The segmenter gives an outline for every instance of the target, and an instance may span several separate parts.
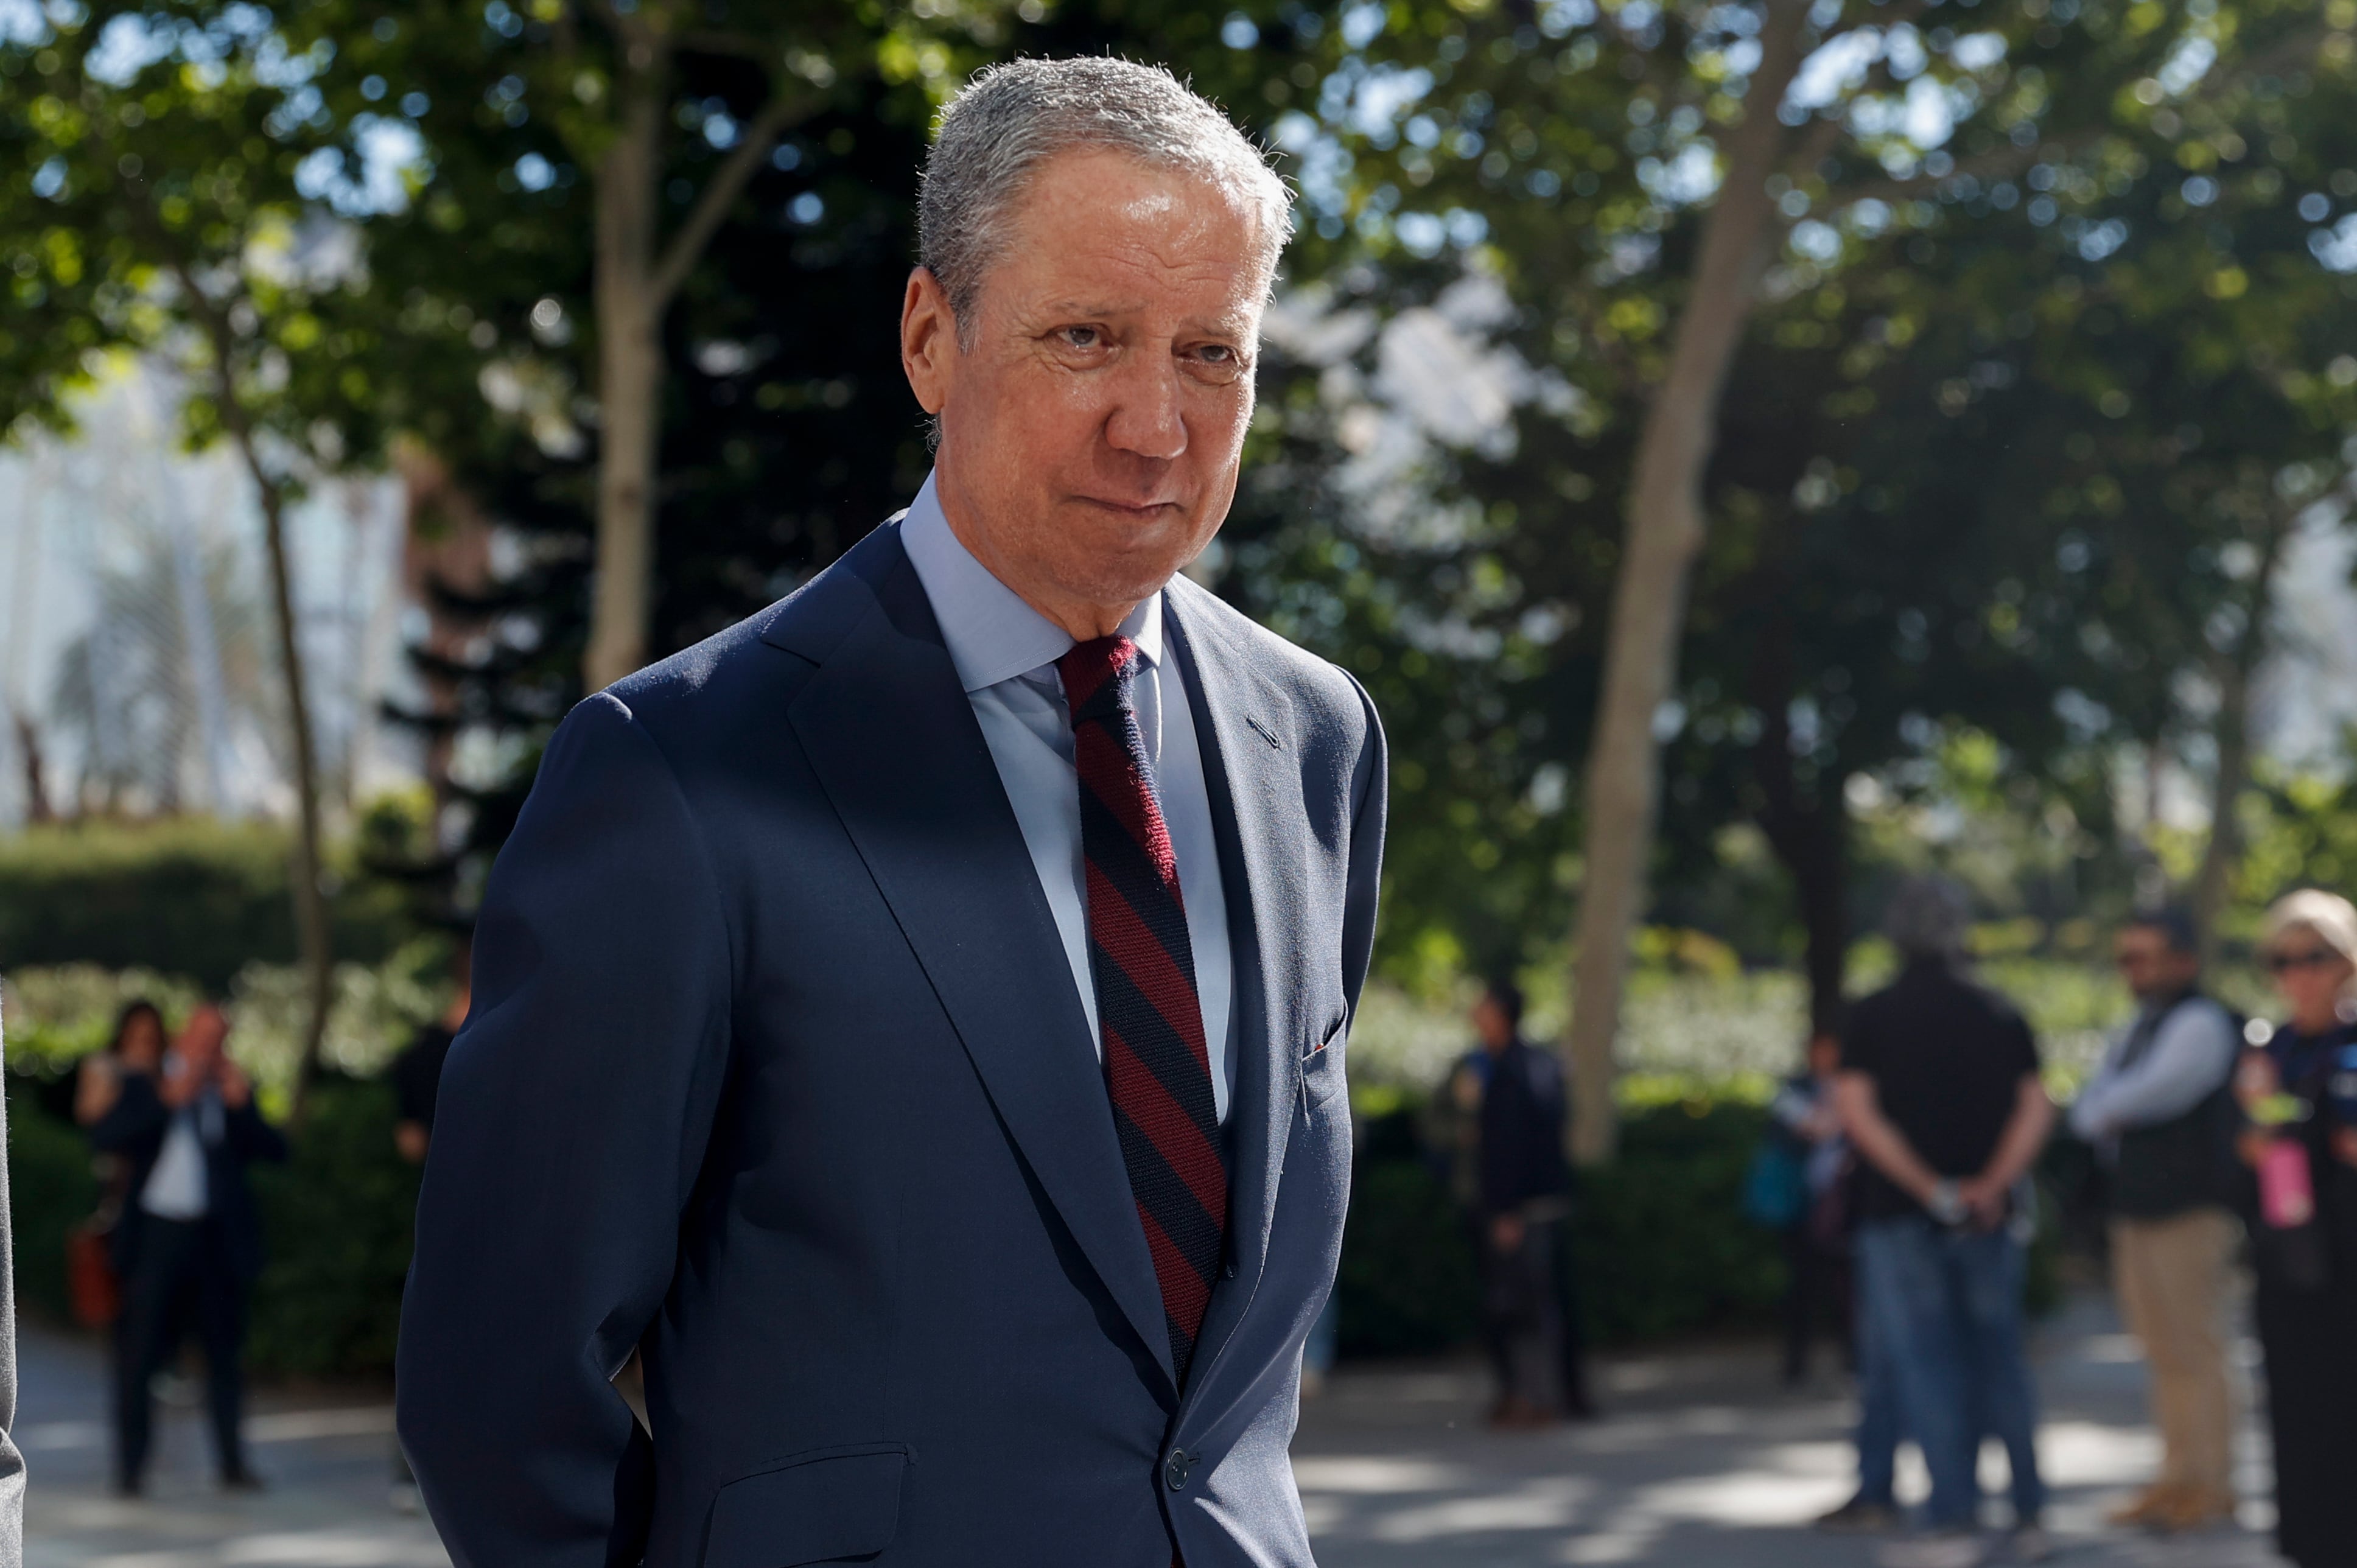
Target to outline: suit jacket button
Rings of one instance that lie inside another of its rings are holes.
[[[1225,1265],[1223,1272],[1225,1278],[1232,1279],[1238,1277],[1239,1271],[1238,1266],[1232,1262]]]
[[[1166,1465],[1165,1480],[1169,1488],[1175,1492],[1185,1489],[1189,1478],[1193,1459],[1182,1451],[1174,1450],[1169,1455]]]

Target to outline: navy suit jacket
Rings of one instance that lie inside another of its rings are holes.
[[[1232,1175],[1227,1260],[1185,1389],[1175,1387],[1161,1300],[1071,971],[1023,838],[915,574],[889,524],[779,606],[580,704],[561,727],[490,884],[477,937],[473,1015],[450,1053],[423,1192],[399,1356],[399,1432],[455,1562],[497,1568],[774,1568],[845,1561],[920,1568],[1265,1568],[1312,1562],[1289,1461],[1301,1344],[1332,1284],[1348,1193],[1350,1121],[1341,1056],[1372,942],[1386,780],[1377,719],[1358,685],[1180,579],[1168,589],[1173,641],[1191,688],[1230,906],[1241,1050],[1225,1151]],[[642,1356],[651,1440],[608,1381],[636,1349]]]

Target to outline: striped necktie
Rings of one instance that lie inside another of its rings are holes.
[[[1222,1262],[1228,1183],[1218,1148],[1218,1123],[1197,983],[1172,843],[1157,798],[1132,695],[1139,652],[1130,638],[1114,636],[1079,644],[1058,661],[1075,733],[1091,961],[1109,1093],[1130,1183],[1159,1284],[1177,1376],[1182,1386]]]

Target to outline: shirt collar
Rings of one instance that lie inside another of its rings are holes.
[[[1052,665],[1074,646],[1074,639],[1028,604],[970,553],[948,524],[936,495],[936,476],[930,475],[901,523],[901,542],[925,591],[964,692],[971,693]],[[1135,643],[1148,668],[1159,665],[1164,649],[1161,595],[1157,592],[1143,601],[1117,628]]]

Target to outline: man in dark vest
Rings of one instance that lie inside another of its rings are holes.
[[[2197,933],[2181,911],[2161,910],[2136,917],[2116,938],[2117,965],[2139,1004],[2136,1018],[2110,1046],[2098,1072],[2071,1110],[2072,1130],[2107,1155],[2112,1164],[2112,1247],[2116,1296],[2129,1326],[2144,1347],[2150,1371],[2150,1402],[2165,1448],[2157,1482],[2113,1517],[2117,1523],[2188,1530],[2233,1514],[2230,1449],[2233,1423],[2225,1327],[2229,1269],[2236,1231],[2229,1202],[2233,1113],[2228,1083],[2241,1038],[2235,1017],[2201,992]]]

